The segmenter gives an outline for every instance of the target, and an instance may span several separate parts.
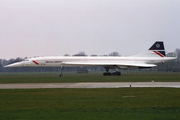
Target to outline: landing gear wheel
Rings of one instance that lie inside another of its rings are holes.
[[[113,72],[112,75],[115,76],[116,76],[116,72]]]
[[[112,75],[115,76],[120,76],[121,74],[121,72],[115,71],[117,72],[113,72]]]
[[[111,76],[113,74],[109,73],[108,72],[108,76]]]
[[[117,74],[116,72],[117,76],[121,76],[121,72],[117,72]]]
[[[102,76],[111,76],[112,74],[108,72],[106,72],[102,74],[104,75]]]
[[[103,73],[103,76],[107,76],[107,73]]]

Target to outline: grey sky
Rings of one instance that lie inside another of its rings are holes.
[[[63,55],[67,53],[72,55],[82,51],[89,55],[94,54],[102,55],[104,54],[108,54],[115,51],[120,53],[122,55],[134,55],[147,49],[157,40],[161,40],[165,42],[165,47],[168,52],[173,52],[176,48],[180,48],[180,0],[0,0],[0,41],[1,45],[0,58],[4,58],[6,59],[20,57],[26,57],[52,55]]]

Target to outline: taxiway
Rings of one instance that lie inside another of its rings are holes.
[[[82,83],[22,83],[4,84],[0,84],[0,89],[31,89],[48,88],[115,88],[132,87],[165,87],[176,88],[180,88],[180,82],[84,82]]]

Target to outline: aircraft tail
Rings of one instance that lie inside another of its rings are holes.
[[[161,41],[156,41],[148,50],[143,52],[136,55],[133,56],[135,57],[166,57],[165,48],[164,47],[164,43]]]

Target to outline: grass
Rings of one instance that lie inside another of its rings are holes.
[[[174,88],[111,88],[107,89],[19,89],[7,90],[9,89],[0,90],[0,120],[37,120],[41,119],[46,120],[52,119],[53,120],[67,120],[71,119],[90,120],[104,120],[108,119],[113,120],[126,119],[135,120],[133,119],[165,120],[180,119],[180,89]],[[109,76],[105,77],[101,75],[103,74],[98,72],[96,73],[81,74],[71,73],[64,73],[63,77],[58,77],[58,73],[0,73],[0,84],[7,83],[54,83],[77,82],[144,82],[151,81],[152,79],[156,82],[180,82],[180,73],[159,73],[155,72],[145,73],[123,73],[123,75],[119,77],[117,76]]]
[[[165,120],[180,119],[180,89],[172,88],[112,88],[108,89],[26,89],[4,90],[0,90],[0,120],[40,120],[38,119],[50,120],[48,119],[56,120],[60,119],[61,120],[76,119],[85,120],[101,120],[112,119],[117,120],[122,119],[126,119],[135,120],[133,119]]]
[[[122,73],[122,76],[102,76],[102,72],[92,73],[94,72],[86,74],[68,73],[64,73],[64,76],[59,78],[58,73],[1,73],[0,76],[0,82],[1,84],[6,83],[58,83],[77,82],[149,82],[152,80],[154,80],[156,82],[180,82],[180,73],[171,73],[173,72],[165,73],[159,73],[155,72],[145,73]]]

